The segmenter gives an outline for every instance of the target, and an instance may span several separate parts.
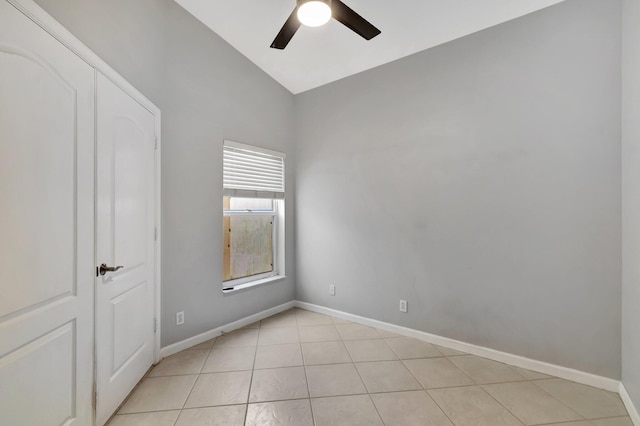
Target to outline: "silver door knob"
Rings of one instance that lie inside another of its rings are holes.
[[[99,274],[102,276],[106,274],[108,272],[113,272],[118,271],[118,270],[123,268],[123,266],[121,266],[109,267],[104,263],[100,265],[99,270]]]

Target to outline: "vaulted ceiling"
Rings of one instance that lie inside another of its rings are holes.
[[[290,91],[296,94],[398,59],[521,16],[563,1],[559,0],[345,0],[342,1],[381,30],[382,34],[369,41],[365,40],[335,20],[319,28],[301,27],[285,50],[270,49],[271,43],[296,4],[296,0],[175,0],[183,7]]]

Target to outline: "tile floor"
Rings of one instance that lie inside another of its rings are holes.
[[[439,426],[563,425],[568,426],[633,426],[618,395],[571,382],[440,347],[424,342],[301,309],[292,309],[166,358],[144,378],[108,425],[112,426],[289,425],[293,426],[358,425]]]

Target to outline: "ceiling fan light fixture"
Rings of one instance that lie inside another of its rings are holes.
[[[333,18],[366,40],[370,40],[380,34],[381,31],[345,4],[340,0],[297,0],[296,6],[289,16],[273,41],[270,47],[279,50],[285,49],[295,34],[302,25],[309,26],[318,26],[323,25]]]
[[[299,21],[304,25],[310,27],[318,27],[327,23],[332,18],[332,11],[328,1],[314,0],[309,0],[305,1],[300,1],[297,14]]]

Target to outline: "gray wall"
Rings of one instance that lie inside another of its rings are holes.
[[[620,378],[621,252],[620,135],[620,1],[572,0],[534,14],[296,96],[297,182],[296,227],[297,249],[297,299],[613,378]],[[409,300],[409,314],[399,314],[398,299]],[[328,295],[328,284],[336,284],[336,297]]]
[[[162,212],[163,216],[162,285],[162,346],[167,345],[291,300],[295,297],[294,277],[295,273],[293,229],[294,185],[293,173],[295,158],[293,151],[293,95],[281,86],[171,0],[38,0],[39,4],[159,106],[162,111]],[[287,280],[225,297],[221,292],[222,270],[222,139],[229,139],[287,152],[287,195],[286,214]],[[176,311],[185,311],[185,326],[175,327]]]
[[[623,63],[622,156],[622,216],[623,220],[622,227],[622,260],[622,379],[636,407],[640,410],[640,231],[640,25],[640,0],[623,0]]]

